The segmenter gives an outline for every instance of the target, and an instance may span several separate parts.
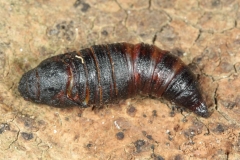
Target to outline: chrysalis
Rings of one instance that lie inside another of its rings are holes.
[[[135,45],[127,43],[114,43],[116,44],[96,45],[76,52],[66,53],[49,58],[40,63],[37,67],[24,74],[19,83],[19,91],[26,100],[58,107],[63,107],[76,106],[87,107],[91,105],[100,105],[117,103],[120,100],[130,98],[138,94],[151,95],[157,97],[162,97],[173,102],[177,105],[185,107],[193,111],[197,114],[204,117],[208,117],[208,110],[200,92],[199,85],[194,74],[190,70],[181,60],[168,52],[169,51],[162,50],[155,46],[141,43]]]

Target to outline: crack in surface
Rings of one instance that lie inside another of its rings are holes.
[[[193,44],[190,48],[197,43],[197,42],[200,38],[202,34],[202,30],[200,29],[197,30],[199,31],[198,35],[195,40]]]
[[[116,4],[121,8],[119,9],[124,11],[126,15],[123,21],[122,21],[124,26],[125,26],[127,29],[126,24],[128,17],[128,15],[129,11],[124,9],[121,5],[117,0],[113,0],[117,3]]]
[[[152,44],[154,44],[157,38],[157,33],[155,33],[152,39]]]
[[[148,5],[149,4],[148,8],[150,11],[152,3],[152,2],[153,1],[149,0],[149,1]]]
[[[18,139],[20,134],[20,130],[18,126],[15,124],[14,124],[18,129],[16,138],[10,143],[7,149],[4,150],[6,150],[10,149],[10,148]]]
[[[235,73],[238,73],[236,66],[236,62],[233,66]]]
[[[218,100],[217,95],[218,87],[220,86],[217,86],[214,92],[214,100],[215,110],[218,110]]]

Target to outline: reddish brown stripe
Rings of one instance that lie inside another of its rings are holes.
[[[153,57],[154,62],[155,60],[155,65],[153,73],[151,79],[151,87],[150,94],[156,95],[160,86],[161,86],[163,82],[162,77],[159,76],[159,71],[158,69],[160,68],[157,68],[157,65],[161,62],[163,58],[168,52],[166,51],[161,50],[158,48],[156,46],[153,54],[156,55],[156,58]]]
[[[67,66],[67,72],[68,78],[66,88],[67,97],[70,99],[71,99],[72,85],[73,81],[72,83],[73,79],[72,74],[72,70],[69,64]]]
[[[151,58],[152,64],[151,64],[153,69],[154,70],[152,70],[150,75],[152,75],[150,80],[149,81],[148,85],[145,87],[148,88],[147,92],[145,92],[151,95],[153,91],[152,85],[153,86],[154,86],[154,82],[157,80],[157,76],[155,72],[154,72],[156,68],[156,66],[161,60],[164,54],[166,54],[166,51],[161,50],[155,46],[153,44],[152,47]]]
[[[136,62],[139,56],[142,45],[142,43],[135,45],[132,53],[132,57],[133,69],[134,77],[135,89],[136,91],[136,89],[138,85],[137,85],[140,79],[140,76],[138,72],[136,70],[138,69],[136,69],[137,67],[135,62]]]
[[[135,81],[134,68],[132,54],[134,50],[135,45],[127,43],[123,43],[123,51],[121,51],[125,54],[128,66],[129,75],[131,76],[131,77],[128,83],[128,89],[127,87],[128,93],[128,97],[130,97],[135,94]]]
[[[86,95],[84,100],[83,103],[82,101],[83,105],[87,106],[90,98],[89,88],[88,81],[88,73],[86,64],[83,60],[82,64],[83,62],[84,72],[85,70],[86,84],[85,82],[86,86],[86,91],[85,95]],[[77,55],[83,58],[81,52],[79,51],[77,51]]]
[[[92,57],[93,57],[97,72],[98,86],[98,88],[96,88],[95,96],[94,100],[96,105],[97,104],[102,104],[102,90],[100,82],[100,74],[99,65],[97,59],[97,57],[95,55],[94,50],[91,46],[90,51]]]
[[[111,72],[113,85],[112,86],[111,84],[111,100],[114,96],[114,100],[115,99],[118,93],[117,94],[116,83],[116,78],[114,73],[114,69],[113,62],[110,51],[108,45],[106,45],[107,50],[107,54],[111,65]],[[115,92],[115,96],[114,94]],[[112,87],[113,86],[113,88]]]

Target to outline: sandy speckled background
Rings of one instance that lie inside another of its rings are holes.
[[[142,160],[186,160],[197,159],[240,160],[240,36],[239,15],[240,0],[87,0],[0,0],[0,159],[16,159],[20,160],[31,159],[44,160],[48,159],[121,160],[137,159]],[[137,43],[142,42],[154,44],[163,49],[170,50],[192,68],[198,76],[206,100],[212,115],[206,119],[199,117],[183,108],[177,108],[163,100],[139,96],[133,99],[125,100],[118,104],[99,108],[93,108],[81,109],[77,107],[68,109],[60,109],[25,101],[20,95],[17,89],[19,80],[24,72],[29,70],[48,57],[70,51],[77,50],[96,44],[119,42]]]

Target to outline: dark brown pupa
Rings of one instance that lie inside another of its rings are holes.
[[[91,105],[100,105],[116,103],[122,99],[130,98],[140,93],[146,95],[151,95],[157,97],[162,97],[173,102],[177,105],[185,107],[193,111],[200,116],[206,117],[209,115],[207,108],[200,91],[199,86],[194,74],[190,70],[181,60],[168,52],[169,51],[162,50],[155,46],[142,43],[134,45],[127,43],[114,43],[116,44],[97,45],[75,52],[58,55],[47,59],[42,62],[35,68],[24,74],[19,83],[19,91],[26,100],[58,107],[63,107],[76,106],[87,107]]]

